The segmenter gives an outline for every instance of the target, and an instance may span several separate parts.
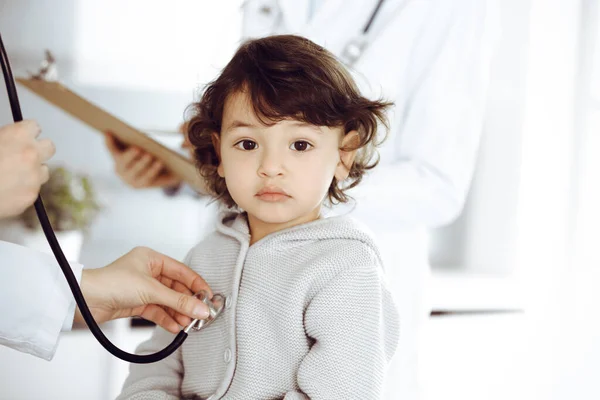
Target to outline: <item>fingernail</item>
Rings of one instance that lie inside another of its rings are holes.
[[[206,319],[209,315],[209,313],[208,306],[202,303],[203,304],[196,305],[193,310],[193,314],[195,318]]]

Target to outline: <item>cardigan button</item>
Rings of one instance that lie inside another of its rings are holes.
[[[224,361],[225,363],[229,363],[231,361],[232,353],[230,349],[228,348],[227,348],[224,353],[224,357],[223,355]]]
[[[231,296],[227,296],[225,302],[225,308],[228,309],[230,308],[231,304]]]

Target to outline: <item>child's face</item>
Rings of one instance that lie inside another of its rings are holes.
[[[271,126],[263,125],[254,113],[248,96],[242,91],[230,95],[225,103],[220,136],[214,133],[213,140],[221,159],[218,169],[219,176],[225,178],[228,190],[235,202],[253,218],[264,223],[291,226],[318,218],[321,204],[327,193],[334,176],[339,180],[344,180],[348,175],[348,167],[353,161],[355,152],[340,151],[340,147],[349,140],[356,139],[356,132],[344,136],[342,128],[319,127],[294,120],[283,120]]]

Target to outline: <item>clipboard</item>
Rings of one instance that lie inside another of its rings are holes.
[[[29,79],[17,78],[16,81],[37,95],[89,126],[101,132],[110,131],[123,143],[141,148],[162,161],[168,169],[200,193],[207,193],[202,178],[195,166],[193,161],[159,143],[140,131],[127,124],[96,105],[75,93],[57,81],[47,81],[39,79]]]

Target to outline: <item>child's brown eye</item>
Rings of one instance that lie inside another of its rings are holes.
[[[297,141],[292,144],[291,148],[296,151],[303,152],[308,150],[308,149],[313,146],[309,143],[305,141]]]
[[[239,148],[241,144],[241,148],[244,150],[252,150],[256,149],[257,145],[257,143],[253,141],[249,140],[243,140],[239,142],[234,145]]]

